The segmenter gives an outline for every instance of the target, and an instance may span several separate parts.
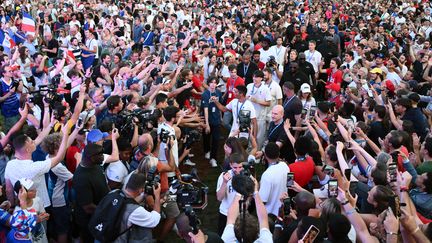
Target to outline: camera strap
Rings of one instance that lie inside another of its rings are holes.
[[[271,136],[276,129],[282,124],[284,123],[282,121],[281,123],[277,125],[269,132],[268,137],[272,137]]]

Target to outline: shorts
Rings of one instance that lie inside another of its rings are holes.
[[[169,218],[176,218],[180,215],[180,211],[176,201],[168,201],[167,202],[163,204],[161,209],[168,219]]]
[[[58,235],[68,233],[70,228],[70,218],[71,212],[69,207],[68,206],[64,206],[62,207],[52,207],[52,210],[51,208],[53,222],[54,232]]]

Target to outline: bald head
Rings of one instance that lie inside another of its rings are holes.
[[[282,105],[277,105],[273,107],[272,110],[271,114],[272,120],[275,124],[279,124],[283,119],[284,115],[284,109]]]
[[[138,140],[138,144],[143,150],[147,154],[151,153],[151,152],[153,149],[153,140],[152,136],[148,133],[145,133],[141,135]]]
[[[300,217],[301,216],[307,216],[309,212],[309,209],[312,209],[316,207],[316,205],[315,196],[311,193],[307,191],[301,191],[296,195],[294,199],[297,211]]]

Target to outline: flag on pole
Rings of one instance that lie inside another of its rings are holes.
[[[4,51],[9,54],[11,53],[11,49],[16,45],[12,38],[10,37],[8,33],[3,31],[4,30],[0,30],[0,46],[1,44],[4,48]]]
[[[31,16],[31,15],[25,12],[22,12],[23,17],[22,24],[22,31],[27,35],[25,36],[30,35],[36,36],[35,35],[36,30],[36,26],[35,22]]]

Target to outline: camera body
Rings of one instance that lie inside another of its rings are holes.
[[[170,197],[172,200],[176,200],[177,204],[178,204],[179,208],[185,208],[189,206],[196,209],[203,209],[208,205],[207,199],[208,187],[204,184],[195,179],[189,174],[181,174],[181,180],[175,180],[171,183],[170,190]]]
[[[251,117],[250,119],[251,112],[248,110],[241,110],[238,115],[239,121],[239,129],[241,133],[247,133],[249,128],[250,128],[251,124]]]
[[[170,132],[162,128],[160,134],[160,139],[162,143],[167,143],[170,136]]]
[[[157,170],[156,166],[152,166],[147,173],[147,176],[145,186],[145,194],[148,195],[154,195],[153,187],[160,183],[160,176],[158,175],[156,175]]]
[[[197,234],[199,230],[199,229],[198,225],[200,224],[199,219],[198,219],[196,214],[192,207],[190,205],[186,205],[184,211],[186,216],[188,217],[189,221],[189,225],[191,226],[193,234]]]
[[[186,140],[184,146],[187,148],[191,148],[191,145],[196,142],[200,140],[200,136],[201,136],[200,132],[197,130],[189,130],[186,135]]]

